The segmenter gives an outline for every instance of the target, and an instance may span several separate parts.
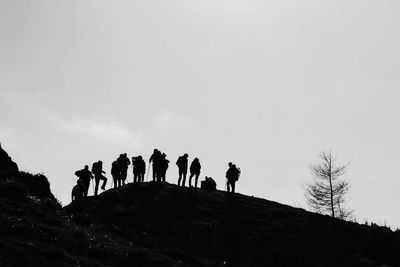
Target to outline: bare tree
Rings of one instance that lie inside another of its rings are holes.
[[[349,189],[349,182],[343,177],[346,172],[348,164],[342,165],[336,164],[335,159],[332,155],[331,151],[327,152],[323,151],[320,156],[321,160],[319,163],[310,165],[311,171],[313,175],[313,181],[305,186],[305,197],[308,205],[317,212],[323,214],[329,214],[334,218],[345,219],[350,216],[352,212],[347,210],[344,208],[345,196]]]

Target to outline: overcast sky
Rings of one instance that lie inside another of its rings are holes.
[[[172,163],[166,178],[170,183],[177,183],[176,158],[187,152],[191,159],[198,156],[203,167],[201,177],[213,176],[220,189],[224,189],[224,177],[228,162],[232,161],[241,167],[243,174],[236,187],[239,192],[305,208],[302,185],[310,179],[309,163],[317,161],[320,150],[332,148],[339,162],[351,162],[347,175],[352,185],[348,198],[348,205],[362,222],[366,219],[400,228],[400,176],[399,172],[400,102],[400,4],[398,0],[316,1],[214,0],[132,1],[88,0],[48,1],[0,0],[0,142],[22,169],[32,172],[42,172],[49,178],[53,192],[65,205],[69,202],[71,189],[75,182],[74,172],[84,166],[100,159],[104,161],[108,177],[111,162],[125,151],[130,156],[142,154],[147,160],[154,147],[165,151]]]

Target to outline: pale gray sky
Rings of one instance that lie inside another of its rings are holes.
[[[316,1],[214,0],[178,1],[34,0],[0,0],[0,142],[23,170],[45,173],[50,179],[52,190],[63,203],[69,203],[75,170],[100,159],[104,160],[108,175],[111,161],[124,151],[131,155],[143,154],[147,159],[155,146],[165,151],[172,163],[166,180],[177,182],[176,157],[189,152],[190,158],[199,157],[203,166],[202,175],[214,176],[221,190],[224,186],[224,177],[228,160],[236,163],[244,170],[237,191],[292,205],[305,206],[302,185],[311,176],[307,165],[316,159],[320,150],[332,148],[341,162],[351,161],[348,174],[352,187],[347,201],[357,217],[400,227],[399,196],[400,185],[399,164],[400,108],[398,104],[400,79],[400,2],[396,0]]]

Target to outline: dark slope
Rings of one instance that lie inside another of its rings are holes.
[[[46,176],[19,172],[15,167],[0,173],[0,266],[385,266],[400,266],[400,236],[386,228],[372,227],[340,221],[269,201],[237,194],[229,195],[224,192],[183,189],[173,185],[148,183],[142,184],[130,184],[118,190],[109,190],[96,197],[90,197],[83,202],[62,208],[52,194]],[[1,158],[0,166],[14,166],[8,156]]]
[[[367,226],[336,220],[330,218],[262,199],[250,197],[238,194],[230,195],[220,191],[210,192],[199,190],[182,189],[174,185],[146,183],[147,184],[130,184],[118,191],[110,190],[95,198],[91,198],[80,205],[69,206],[64,209],[81,220],[102,225],[110,232],[143,247],[159,252],[185,265],[202,266],[209,266],[235,263],[239,266],[375,266],[383,264],[400,266],[400,241],[399,236],[386,228],[372,228]]]
[[[71,216],[64,211],[51,192],[47,178],[40,174],[34,175],[18,171],[18,167],[0,146],[0,267],[13,266],[127,266],[174,266],[173,261],[163,255],[135,245],[129,240],[119,238],[100,225],[86,224],[81,221],[75,223]]]

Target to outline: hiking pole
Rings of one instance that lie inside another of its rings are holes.
[[[90,184],[92,184],[93,196],[95,193],[94,184],[94,180],[92,177],[92,183]]]
[[[146,178],[146,182],[145,180],[146,183],[148,180],[149,175],[150,171],[150,164],[149,162],[148,170]]]

